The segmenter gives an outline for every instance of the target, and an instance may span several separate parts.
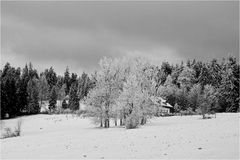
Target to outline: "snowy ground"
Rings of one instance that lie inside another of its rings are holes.
[[[239,159],[239,120],[240,114],[236,113],[224,113],[217,114],[217,118],[203,120],[200,116],[188,116],[162,117],[152,119],[148,124],[137,129],[128,130],[120,127],[114,127],[107,129],[101,129],[94,126],[89,119],[73,118],[72,116],[66,117],[66,115],[38,115],[22,117],[23,122],[22,127],[22,135],[18,137],[3,139],[0,140],[1,144],[1,158],[33,159],[41,159],[45,158],[49,159],[58,158],[68,159],[73,158],[77,159],[82,158],[98,159],[109,158],[139,158],[150,159],[155,158],[162,159],[160,158],[195,159],[200,159],[204,158],[211,159]],[[7,127],[15,127],[17,119],[11,119],[2,121],[2,128]]]

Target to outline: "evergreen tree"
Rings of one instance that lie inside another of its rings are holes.
[[[33,69],[33,66],[31,62],[30,61],[29,66],[28,70],[29,68],[28,72],[29,78],[32,79],[34,78],[39,79],[39,77],[36,69]]]
[[[77,81],[77,74],[76,73],[72,73],[71,75],[70,82],[70,86],[74,83],[78,82]]]
[[[45,74],[49,87],[49,91],[50,93],[53,87],[54,86],[55,86],[57,82],[57,78],[56,73],[53,68],[54,67],[50,67],[49,71],[48,69],[46,69],[44,74]]]
[[[20,89],[21,87],[20,91],[21,93],[19,94],[19,98],[21,101],[19,102],[21,102],[20,106],[22,111],[24,112],[27,111],[28,101],[28,94],[27,89],[28,83],[30,79],[28,68],[27,63],[23,69],[21,77],[21,82]]]
[[[85,97],[86,97],[88,93],[91,86],[90,87],[91,83],[90,85],[90,80],[87,74],[83,72],[82,76],[79,78],[78,91],[79,99],[81,100]]]
[[[211,84],[211,76],[209,70],[209,65],[205,63],[204,63],[201,69],[201,73],[200,73],[198,81],[202,86],[202,87],[208,84]]]
[[[27,113],[31,114],[35,114],[40,112],[39,99],[39,92],[38,88],[39,90],[38,83],[39,83],[37,79],[35,78],[31,79],[30,79],[28,83],[27,89],[28,95],[28,100]]]
[[[74,83],[73,82],[70,88],[69,97],[69,108],[72,110],[78,110],[79,108],[79,100],[77,92],[78,90],[77,82]]]
[[[64,75],[64,83],[66,84],[66,88],[65,93],[67,96],[69,94],[70,86],[71,86],[70,83],[70,77],[69,68],[67,67],[65,72]]]
[[[196,83],[199,83],[199,76],[200,76],[203,65],[201,61],[198,61],[194,63],[192,67],[192,68],[195,72],[195,77]]]
[[[53,86],[50,93],[49,100],[49,108],[50,112],[54,110],[56,108],[57,100],[57,95],[58,97],[56,90],[56,86]]]
[[[221,66],[218,64],[216,59],[213,59],[209,65],[209,73],[210,77],[209,75],[210,80],[209,80],[211,85],[218,88],[221,82],[222,77],[221,76],[222,71],[221,70]]]
[[[221,110],[223,111],[232,112],[236,112],[239,108],[239,64],[237,64],[237,60],[232,57],[228,57],[228,60],[225,65],[224,63],[221,84],[219,88],[220,97],[219,97],[221,105]]]
[[[17,115],[20,111],[19,106],[17,106],[18,102],[17,93],[17,82],[19,78],[19,71],[18,71],[8,63],[7,62],[1,74],[1,118],[4,118],[5,114],[7,114],[11,117],[13,117]]]
[[[60,105],[64,99],[66,95],[65,94],[66,86],[64,83],[60,89],[58,89],[58,93],[57,91],[58,95],[58,98],[56,99],[60,100]]]
[[[43,100],[47,100],[48,96],[48,92],[49,88],[45,74],[43,74],[40,76],[39,83],[39,94],[40,104],[42,107],[42,102]]]
[[[16,113],[17,115],[21,113],[21,100],[20,98],[22,93],[21,88],[22,83],[21,82],[21,69],[18,67],[16,70],[15,74],[16,90]]]

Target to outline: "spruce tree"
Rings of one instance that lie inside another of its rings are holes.
[[[70,89],[69,98],[69,108],[72,110],[78,110],[79,108],[79,103],[78,92],[77,94],[78,90],[78,86],[76,82],[72,84]]]
[[[19,110],[17,104],[17,96],[16,91],[17,93],[16,80],[16,72],[15,68],[11,67],[9,63],[7,63],[4,67],[3,71],[1,75],[1,118],[4,118],[5,114],[7,114],[11,117],[16,116],[19,112]]]
[[[64,73],[64,82],[66,86],[65,93],[67,96],[69,94],[70,86],[70,77],[69,68],[67,67]]]
[[[49,71],[48,69],[45,70],[45,74],[49,87],[49,93],[50,93],[53,87],[54,86],[55,86],[57,82],[57,78],[56,73],[53,68],[54,67],[50,67]]]
[[[56,88],[57,87],[53,86],[51,92],[50,91],[49,102],[49,108],[50,112],[54,110],[56,108],[57,98],[58,94],[57,96]]]
[[[238,110],[239,106],[239,66],[236,61],[236,59],[234,59],[231,57],[229,57],[228,62],[225,64],[223,73],[222,74],[222,78],[220,88],[219,86],[220,100],[222,105],[221,106],[223,107],[221,107],[223,111],[231,112],[235,112]]]
[[[38,80],[35,78],[31,79],[30,79],[28,83],[27,89],[28,95],[28,102],[27,113],[31,114],[35,114],[40,112],[39,99]]]
[[[42,102],[43,100],[47,100],[49,87],[47,82],[45,74],[43,74],[40,76],[39,83],[39,94],[40,104],[42,107]]]

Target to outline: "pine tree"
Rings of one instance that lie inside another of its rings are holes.
[[[228,57],[228,61],[224,64],[223,68],[221,84],[219,88],[220,96],[219,98],[221,102],[222,110],[224,111],[231,112],[235,112],[238,110],[239,106],[239,66],[236,61],[237,60],[232,57]]]
[[[66,86],[64,83],[60,89],[58,89],[58,100],[60,100],[60,104],[64,102],[61,101],[63,101],[66,95],[65,94]],[[65,102],[66,102],[66,101],[65,100]]]
[[[57,82],[57,78],[56,73],[53,68],[54,67],[50,67],[49,71],[48,69],[46,69],[44,74],[45,74],[49,87],[49,93],[50,93],[53,87],[54,86],[55,86]]]
[[[49,100],[49,108],[50,112],[54,110],[56,108],[57,100],[57,95],[58,97],[56,90],[56,86],[53,86],[50,93]]]
[[[39,83],[39,94],[40,104],[42,107],[42,102],[43,100],[47,100],[48,96],[48,92],[49,88],[45,74],[43,74],[40,76]]]
[[[27,111],[28,101],[28,94],[27,89],[28,83],[30,79],[28,68],[27,63],[23,69],[21,77],[21,88],[20,86],[21,90],[20,88],[21,94],[20,93],[19,98],[21,101],[20,100],[21,104],[21,109],[23,112]]]
[[[30,114],[35,114],[40,112],[39,99],[39,92],[38,83],[39,83],[37,79],[35,78],[31,79],[30,79],[28,83],[27,89],[28,95],[28,100],[27,113]]]
[[[18,71],[8,63],[6,63],[6,64],[1,75],[1,118],[4,118],[5,114],[7,114],[11,117],[13,117],[19,114],[19,106],[17,106],[18,101],[17,96],[17,82],[19,78],[19,71]]]
[[[66,84],[66,88],[65,93],[67,96],[69,94],[70,86],[70,77],[69,68],[67,67],[64,74],[64,83]]]
[[[218,64],[216,59],[213,59],[209,65],[209,76],[210,80],[209,80],[211,85],[218,88],[221,82],[221,66]]]
[[[15,83],[16,89],[16,115],[17,115],[21,114],[21,99],[19,98],[21,94],[21,69],[18,67],[15,71],[15,81],[16,85]]]
[[[211,84],[211,76],[209,70],[209,65],[205,63],[205,65],[204,63],[201,69],[201,72],[199,76],[198,82],[202,85],[202,87],[208,84]]]
[[[31,62],[29,63],[28,74],[30,79],[37,78],[35,79],[39,79],[39,77],[36,69],[33,69],[33,66]]]
[[[90,85],[90,80],[87,74],[83,72],[82,76],[79,78],[78,91],[79,99],[81,100],[85,97],[86,97],[88,93],[91,86],[90,87],[91,83]]]
[[[77,92],[78,90],[78,86],[76,81],[74,84],[73,82],[70,88],[69,97],[69,108],[72,110],[78,110],[79,108],[79,100]]]

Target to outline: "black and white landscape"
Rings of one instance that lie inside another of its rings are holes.
[[[0,159],[137,159],[239,159],[239,68],[239,1],[150,1],[88,1],[1,1],[1,114]]]

